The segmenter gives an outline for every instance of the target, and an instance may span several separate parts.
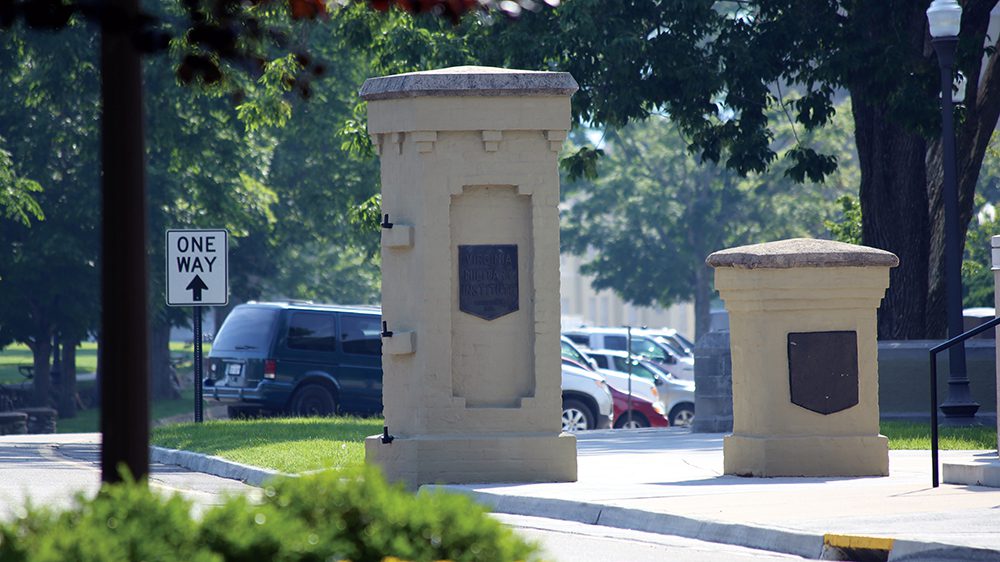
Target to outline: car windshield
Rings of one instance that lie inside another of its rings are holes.
[[[688,349],[682,344],[670,337],[662,336],[657,336],[656,340],[667,347],[678,356],[686,356],[690,354]]]
[[[658,370],[654,372],[650,367],[636,359],[632,359],[631,364],[631,374],[651,381],[655,381]],[[615,366],[614,370],[627,373],[629,371],[628,360],[624,357],[613,356]]]
[[[572,345],[565,341],[561,341],[561,355],[581,365],[589,365],[589,363],[585,357]]]
[[[664,361],[668,359],[668,354],[662,345],[652,340],[644,338],[633,338],[632,342],[632,353],[660,361]]]
[[[277,309],[253,307],[237,307],[230,313],[212,344],[212,350],[240,351],[245,350],[267,350],[270,338],[270,334],[274,319],[277,313]]]

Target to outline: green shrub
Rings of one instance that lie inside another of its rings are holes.
[[[343,472],[331,472],[277,480],[265,490],[257,503],[241,496],[229,498],[220,506],[208,509],[199,521],[191,516],[191,504],[179,496],[165,497],[140,484],[128,483],[104,487],[94,499],[78,497],[72,509],[59,514],[30,507],[18,520],[0,527],[0,562],[57,561],[139,561],[182,560],[186,562],[329,561],[378,562],[390,558],[412,561],[507,561],[536,559],[535,547],[524,542],[466,497],[440,492],[412,494],[398,486],[387,484],[376,469],[365,467]]]
[[[223,558],[197,543],[198,524],[191,516],[191,504],[179,496],[165,497],[149,490],[147,486],[131,482],[119,485],[105,486],[92,500],[77,495],[73,508],[61,513],[28,508],[25,516],[0,529],[0,562],[51,562],[140,560],[150,562],[183,560],[187,562],[220,562]]]

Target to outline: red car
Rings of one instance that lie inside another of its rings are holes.
[[[634,395],[631,399],[631,425],[628,420],[629,400],[627,394],[609,386],[613,398],[614,414],[614,428],[626,427],[633,428],[656,427],[669,427],[669,421],[663,412],[660,404],[651,402],[644,398]]]

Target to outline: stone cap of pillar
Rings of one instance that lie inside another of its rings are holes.
[[[409,73],[366,79],[359,93],[361,98],[367,101],[436,96],[569,96],[578,90],[578,85],[571,75],[565,72],[545,72],[474,66],[461,66],[435,70]]]
[[[780,269],[834,267],[896,267],[899,262],[898,256],[890,252],[874,248],[834,241],[815,239],[798,238],[744,246],[722,250],[711,254],[706,260],[706,264],[715,268],[726,267],[744,269]]]

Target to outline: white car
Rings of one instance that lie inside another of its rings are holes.
[[[658,366],[647,360],[633,355],[631,368],[633,379],[638,378],[652,382],[655,386],[659,400],[672,426],[679,427],[688,426],[693,420],[695,411],[694,400],[695,385],[693,381],[681,380],[661,370]],[[586,354],[597,364],[601,372],[615,389],[622,390],[612,380],[612,373],[618,372],[618,379],[627,381],[629,356],[625,351],[609,350],[587,350]]]
[[[562,430],[571,432],[583,430],[612,428],[613,419],[613,405],[612,396],[604,377],[594,372],[568,365],[564,363],[562,367],[562,399],[563,403],[562,422]]]
[[[633,354],[641,355],[651,360],[661,369],[671,374],[678,379],[694,381],[694,359],[676,350],[670,345],[660,340],[656,335],[640,329],[632,329],[631,334],[631,350]],[[563,332],[563,336],[569,338],[573,343],[592,349],[602,349],[626,351],[628,344],[628,331],[624,328],[579,328]]]

